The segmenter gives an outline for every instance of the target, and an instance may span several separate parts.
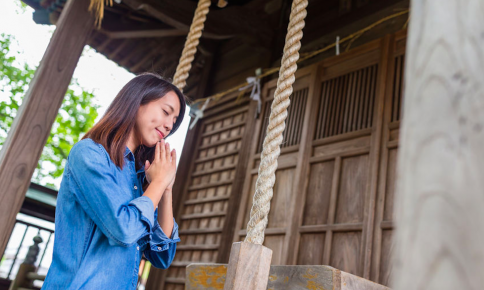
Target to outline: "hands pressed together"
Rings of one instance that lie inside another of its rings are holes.
[[[164,232],[171,238],[174,226],[174,222],[172,204],[172,188],[175,180],[176,170],[176,150],[170,150],[170,145],[163,140],[162,140],[156,144],[154,158],[152,162],[146,161],[145,166],[145,173],[149,185],[143,196],[146,196],[152,200],[155,211],[158,206],[158,222]]]
[[[156,206],[156,201],[160,200],[164,192],[168,191],[171,192],[175,180],[176,172],[176,149],[170,150],[170,145],[162,139],[161,141],[156,144],[155,152],[153,160],[151,164],[148,160],[145,163],[145,172],[147,180],[150,185],[144,194],[151,198]],[[154,187],[158,189],[154,192],[149,189]],[[156,195],[152,194],[156,192]]]

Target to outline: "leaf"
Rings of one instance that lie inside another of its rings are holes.
[[[94,97],[93,93],[86,90],[80,86],[77,80],[73,78],[71,81],[60,109],[53,125],[33,176],[32,180],[43,185],[56,189],[53,183],[46,181],[49,178],[56,179],[62,176],[67,157],[72,147],[88,129],[94,125],[94,121],[98,115],[97,111],[98,106],[92,103]],[[10,50],[11,45],[15,40],[13,36],[1,33],[0,36],[0,91],[7,96],[8,99],[0,102],[0,148],[5,141],[6,137],[21,104],[28,87],[35,74],[36,68],[32,68],[27,64],[18,64],[14,55]],[[76,91],[81,93],[76,95]]]

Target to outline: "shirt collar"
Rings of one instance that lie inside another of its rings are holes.
[[[130,153],[132,156],[134,160],[134,155],[133,154],[127,146],[126,147],[124,157],[127,157]]]
[[[135,160],[134,155],[126,145],[126,147],[124,157],[130,158],[129,155],[131,155],[131,159],[134,161]],[[139,174],[140,173],[144,173],[145,171],[145,167],[144,165],[135,173]]]

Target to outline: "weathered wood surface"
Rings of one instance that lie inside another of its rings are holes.
[[[267,279],[270,269],[272,254],[272,250],[261,245],[247,242],[237,242],[232,245],[224,288],[224,290],[242,290],[246,289],[259,290],[264,290],[267,286]]]
[[[267,290],[345,290],[389,290],[390,288],[384,286],[328,266],[308,266],[271,266]],[[227,274],[227,265],[223,264],[192,264],[187,267],[186,275],[186,290],[216,290],[223,289]],[[249,287],[248,280],[245,289],[254,289]]]
[[[69,0],[64,8],[52,38],[26,94],[0,154],[0,214],[0,253],[4,251],[15,223],[16,216],[20,209],[33,172],[36,166],[71,79],[72,75],[87,39],[92,30],[94,18],[88,11],[89,0]]]
[[[483,289],[484,283],[484,198],[484,133],[484,8],[482,0],[414,0],[411,4],[412,9],[407,47],[405,81],[405,94],[398,168],[397,190],[395,206],[396,216],[396,258],[393,269],[394,289]]]

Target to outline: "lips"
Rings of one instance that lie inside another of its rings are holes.
[[[157,129],[155,127],[155,129],[157,132],[160,138],[163,139],[165,137],[163,133]]]

